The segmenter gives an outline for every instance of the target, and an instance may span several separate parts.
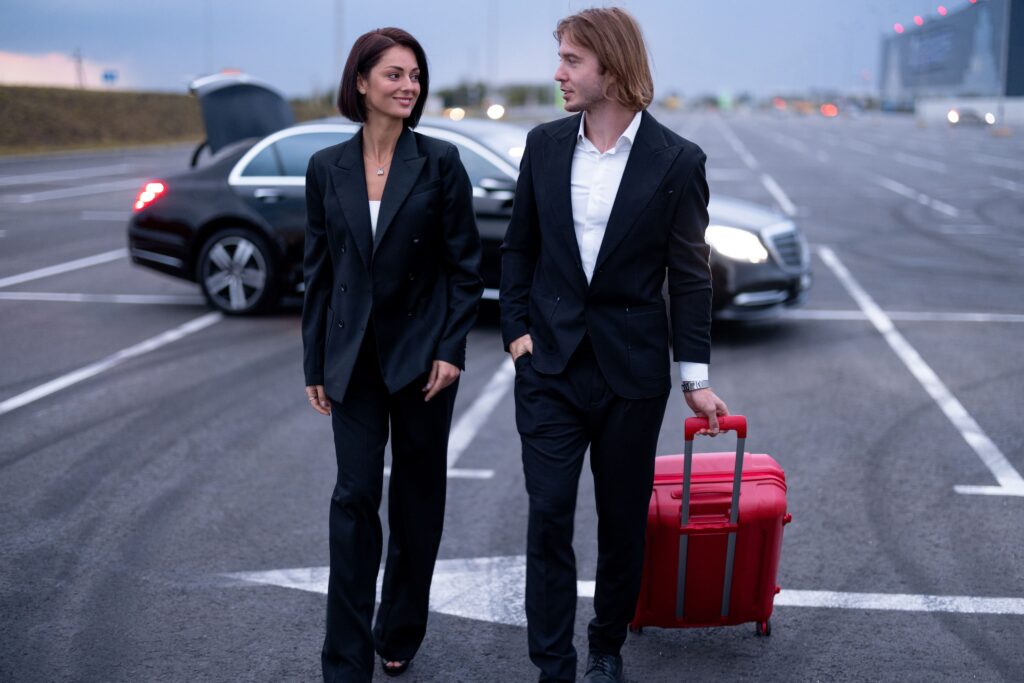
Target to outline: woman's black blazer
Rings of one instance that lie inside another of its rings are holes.
[[[344,143],[324,149],[311,156],[306,177],[307,222],[304,251],[304,302],[302,323],[305,385],[323,384],[328,395],[336,401],[343,400],[368,324],[373,321],[381,372],[389,390],[395,392],[428,371],[436,358],[464,368],[466,337],[474,322],[484,285],[479,273],[481,246],[474,214],[471,184],[454,145],[405,129],[398,139],[381,203],[375,237],[371,228],[362,152],[362,130]]]

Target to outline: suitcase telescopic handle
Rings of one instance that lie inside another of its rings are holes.
[[[735,431],[738,438],[746,438],[747,428],[747,421],[745,416],[741,415],[720,416],[718,419],[720,431]],[[685,433],[685,439],[690,442],[699,430],[709,428],[709,419],[702,417],[686,418],[684,425]]]
[[[718,417],[720,431],[735,431],[737,435],[737,445],[734,469],[732,498],[730,512],[730,525],[734,526],[738,523],[739,500],[745,441],[747,433],[747,419],[741,415]],[[683,486],[681,498],[680,523],[683,528],[688,525],[692,480],[693,438],[699,430],[709,428],[708,418],[686,418],[684,425],[685,435]],[[721,612],[723,619],[728,615],[735,554],[736,530],[730,530],[728,538],[726,563]],[[684,534],[680,538],[678,564],[676,618],[683,619],[686,581],[686,561],[688,536]]]

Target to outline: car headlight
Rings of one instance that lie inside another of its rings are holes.
[[[712,224],[706,229],[705,236],[706,243],[723,256],[734,260],[752,263],[764,263],[768,258],[768,253],[758,236],[751,232],[742,229]]]

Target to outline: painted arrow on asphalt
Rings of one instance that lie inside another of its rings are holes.
[[[430,609],[437,613],[506,625],[525,626],[526,622],[523,606],[525,579],[525,556],[499,556],[477,558],[439,560],[436,564],[431,588]],[[897,611],[1024,615],[1024,598],[948,596],[883,593],[860,593],[785,589],[775,599],[775,606]],[[232,573],[223,575],[243,585],[261,584],[327,594],[328,567],[301,568]],[[593,598],[595,581],[578,581],[578,595],[582,598]],[[381,579],[378,575],[378,599]]]

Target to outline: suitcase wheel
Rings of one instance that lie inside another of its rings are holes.
[[[761,637],[759,636],[769,637],[771,634],[771,625],[770,618],[762,622],[757,622],[755,625],[755,635]]]

